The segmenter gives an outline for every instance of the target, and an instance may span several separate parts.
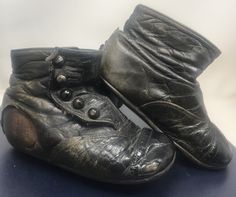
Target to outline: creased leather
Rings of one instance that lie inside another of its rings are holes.
[[[96,180],[115,183],[128,184],[146,182],[162,175],[168,170],[174,161],[175,151],[171,142],[167,137],[160,133],[156,133],[149,129],[141,129],[124,116],[115,106],[110,99],[102,94],[103,90],[98,83],[91,85],[91,83],[94,79],[77,82],[71,81],[69,83],[57,84],[54,72],[58,67],[52,65],[52,54],[55,53],[54,49],[39,49],[25,49],[12,51],[13,73],[10,80],[10,87],[6,90],[2,105],[4,118],[4,110],[6,110],[11,106],[27,114],[34,124],[37,129],[37,146],[23,151],[33,156],[47,161],[61,167],[79,174]],[[63,48],[58,51],[57,55],[62,55],[66,60],[74,63],[69,65],[65,61],[60,69],[65,70],[61,73],[70,73],[65,71],[69,67],[75,68],[75,74],[84,67],[88,69],[90,64],[94,65],[97,60],[94,56],[90,58],[91,52],[87,53],[87,59],[93,61],[87,64],[77,64],[81,55],[86,56],[83,50]],[[59,92],[65,88],[72,89],[73,94],[69,101],[62,101]],[[78,97],[82,97],[86,106],[80,110],[72,108],[72,101]],[[88,111],[89,108],[95,108],[100,111],[100,116],[95,120],[89,120]],[[91,72],[95,69],[91,66]],[[70,61],[74,59],[77,61]],[[73,53],[76,52],[77,56]]]
[[[232,157],[228,142],[220,131],[210,120],[208,116],[204,105],[202,93],[199,85],[196,79],[205,69],[221,52],[210,42],[195,32],[173,20],[145,6],[139,5],[126,23],[123,31],[116,30],[105,44],[103,48],[103,55],[101,67],[101,76],[115,89],[131,102],[135,106],[146,115],[146,117],[154,123],[175,141],[176,145],[184,151],[188,156],[199,164],[211,168],[221,168],[226,167]]]

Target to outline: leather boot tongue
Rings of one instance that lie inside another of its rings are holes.
[[[158,12],[147,7],[142,5],[138,5],[135,9],[133,13],[126,23],[124,29],[125,34],[130,38],[136,40],[136,41],[144,53],[145,53],[149,56],[153,55],[155,59],[156,58],[168,66],[172,66],[172,69],[181,70],[185,70],[185,76],[181,77],[194,78],[200,75],[205,68],[216,58],[220,55],[220,50],[209,41],[197,33],[181,24]]]

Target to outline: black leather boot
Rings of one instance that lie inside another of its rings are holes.
[[[126,23],[123,31],[116,30],[103,47],[103,54],[101,70],[101,75],[103,79],[107,84],[125,103],[142,117],[153,128],[165,132],[174,142],[177,147],[187,156],[200,165],[214,169],[225,168],[230,161],[232,157],[229,145],[226,139],[220,131],[210,120],[208,116],[203,102],[203,98],[199,84],[196,79],[215,58],[219,56],[220,52],[213,44],[195,32],[173,20],[145,6],[139,5]]]
[[[174,162],[175,154],[174,147],[168,138],[160,133],[156,133],[149,129],[141,129],[125,117],[115,106],[108,97],[104,96],[99,82],[96,78],[98,65],[100,64],[101,55],[100,51],[71,49],[67,48],[58,50],[46,49],[25,49],[11,51],[13,71],[10,81],[10,87],[6,90],[2,106],[3,110],[2,115],[2,124],[3,130],[9,142],[17,149],[33,156],[84,176],[97,180],[107,182],[125,184],[132,184],[146,182],[154,179],[162,175],[167,172]]]

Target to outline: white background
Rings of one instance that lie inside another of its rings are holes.
[[[188,26],[195,30],[211,41],[222,50],[222,54],[202,75],[199,79],[204,95],[206,106],[211,118],[223,132],[232,143],[236,144],[236,63],[236,0],[180,0],[176,1],[172,0],[144,0],[142,1],[132,0],[31,0],[0,0],[0,102],[1,100],[1,94],[8,85],[8,81],[11,70],[10,58],[9,55],[11,49],[19,48],[36,47],[73,46],[77,46],[81,48],[92,48],[97,49],[111,34],[118,27],[121,29],[137,4],[141,3],[151,7]]]

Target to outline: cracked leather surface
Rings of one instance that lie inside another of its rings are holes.
[[[230,161],[232,157],[228,142],[221,132],[210,120],[208,116],[204,105],[202,93],[199,85],[196,79],[204,70],[221,52],[210,42],[195,32],[173,20],[145,6],[138,5],[124,27],[124,31],[116,30],[104,45],[101,72],[102,78],[106,80],[111,86],[142,112],[150,120],[166,133],[185,154],[199,164],[206,167],[213,168],[225,168]]]
[[[169,170],[174,160],[175,151],[171,141],[164,135],[160,133],[154,132],[150,129],[141,129],[124,116],[117,108],[108,97],[103,95],[103,90],[96,78],[97,66],[100,61],[100,51],[85,50],[81,50],[73,48],[66,48],[55,51],[49,48],[40,48],[38,49],[25,49],[12,51],[12,63],[13,71],[10,81],[10,87],[6,90],[2,106],[3,110],[2,119],[2,123],[3,129],[10,143],[16,148],[26,153],[44,160],[84,176],[101,181],[117,183],[137,183],[146,182],[160,176]],[[36,134],[29,133],[33,128],[23,135],[25,138],[21,144],[19,138],[11,138],[11,133],[17,133],[17,131],[12,131],[8,130],[8,125],[11,124],[11,117],[14,111],[22,115],[22,120],[29,119],[32,123],[29,128],[34,126]],[[58,75],[66,74],[66,80],[62,76],[58,77]],[[30,140],[36,140],[33,147]],[[26,142],[31,145],[26,147]]]

